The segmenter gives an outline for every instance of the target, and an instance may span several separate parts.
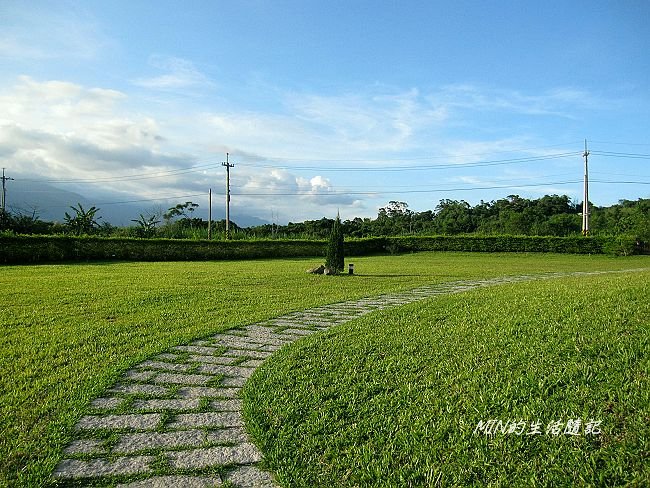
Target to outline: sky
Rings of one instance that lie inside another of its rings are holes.
[[[442,199],[464,200],[473,205],[515,194],[531,199],[555,193],[582,202],[585,139],[589,150],[590,201],[602,207],[626,199],[650,198],[650,28],[650,1],[531,1],[364,1],[346,0],[78,1],[0,0],[0,164],[15,181],[7,181],[7,204],[11,207],[11,186],[20,183],[34,189],[25,205],[38,210],[44,203],[43,183],[78,194],[105,210],[126,201],[145,214],[190,200],[206,211],[211,188],[215,215],[224,212],[227,152],[231,165],[231,218],[247,215],[279,223],[334,217],[373,217],[390,201],[405,201],[413,211],[433,210]]]

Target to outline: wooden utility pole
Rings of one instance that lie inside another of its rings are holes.
[[[2,171],[2,190],[1,207],[0,207],[3,213],[5,212],[6,208],[6,181],[13,180],[14,180],[14,178],[8,177],[5,176],[5,168],[3,168]]]
[[[210,188],[209,191],[209,210],[208,231],[208,240],[211,240],[211,232],[212,212],[212,193]]]
[[[230,213],[229,209],[230,203],[230,168],[234,167],[234,164],[229,164],[229,153],[227,153],[227,161],[221,164],[226,167],[226,173],[227,177],[226,186],[226,211],[225,234],[225,238],[228,239],[230,238]]]
[[[585,149],[583,154],[584,160],[584,191],[583,200],[582,223],[582,232],[583,236],[587,236],[589,233],[589,205],[588,176],[588,157],[590,153],[587,148],[587,142],[585,138]]]

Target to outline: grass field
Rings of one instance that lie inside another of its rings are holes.
[[[566,278],[496,287],[432,299],[357,320],[293,344],[272,357],[255,372],[244,390],[245,417],[250,431],[284,486],[300,487],[453,486],[650,486],[650,271],[639,273]]]
[[[332,278],[305,274],[304,270],[320,260],[285,260],[197,263],[140,263],[10,266],[0,268],[0,289],[3,299],[0,316],[3,329],[0,340],[0,485],[44,486],[70,436],[71,428],[90,402],[131,366],[171,346],[232,327],[318,305],[416,287],[422,284],[483,277],[578,270],[593,271],[649,266],[649,259],[642,257],[619,259],[596,256],[495,254],[422,253],[402,256],[359,258],[354,260],[357,275]],[[381,320],[387,327],[391,320]]]

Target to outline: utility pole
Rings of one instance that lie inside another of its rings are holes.
[[[209,210],[208,231],[208,240],[211,240],[211,232],[212,212],[212,196],[211,187],[209,190]]]
[[[587,148],[587,141],[585,138],[585,149],[583,154],[584,160],[584,192],[583,201],[582,224],[582,232],[583,236],[587,236],[589,233],[589,206],[588,177],[588,157],[590,153]]]
[[[228,239],[230,238],[230,214],[229,210],[230,202],[230,168],[234,167],[234,164],[229,164],[229,153],[227,153],[227,159],[225,163],[224,161],[221,165],[226,167],[227,176],[226,189],[226,219],[225,238]]]
[[[5,213],[6,207],[6,181],[13,180],[14,180],[14,178],[8,177],[5,176],[5,168],[3,168],[2,171],[2,191],[1,208],[3,213]]]

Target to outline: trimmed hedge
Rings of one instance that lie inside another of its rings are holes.
[[[325,256],[326,242],[315,240],[272,240],[202,241],[159,239],[108,238],[93,237],[0,235],[0,263],[11,264],[72,261],[116,260],[139,261],[227,260],[296,257],[321,257]],[[635,252],[635,240],[618,237],[588,237],[500,236],[471,236],[385,237],[346,240],[345,245],[345,255],[350,257],[376,254],[427,251],[500,252],[538,252],[592,254],[631,254]]]
[[[106,260],[149,261],[176,261],[253,259],[277,257],[298,257],[323,255],[323,243],[318,241],[284,241],[280,240],[256,241],[204,241],[157,239],[112,238],[57,236],[0,236],[0,263],[23,263]]]
[[[391,239],[393,245],[396,245],[400,252],[409,251],[456,251],[479,252],[539,252],[585,254],[598,254],[603,253],[603,246],[608,239],[593,237],[586,238],[582,237],[528,236],[512,236],[508,235],[486,236],[467,235],[467,236],[400,237]]]

